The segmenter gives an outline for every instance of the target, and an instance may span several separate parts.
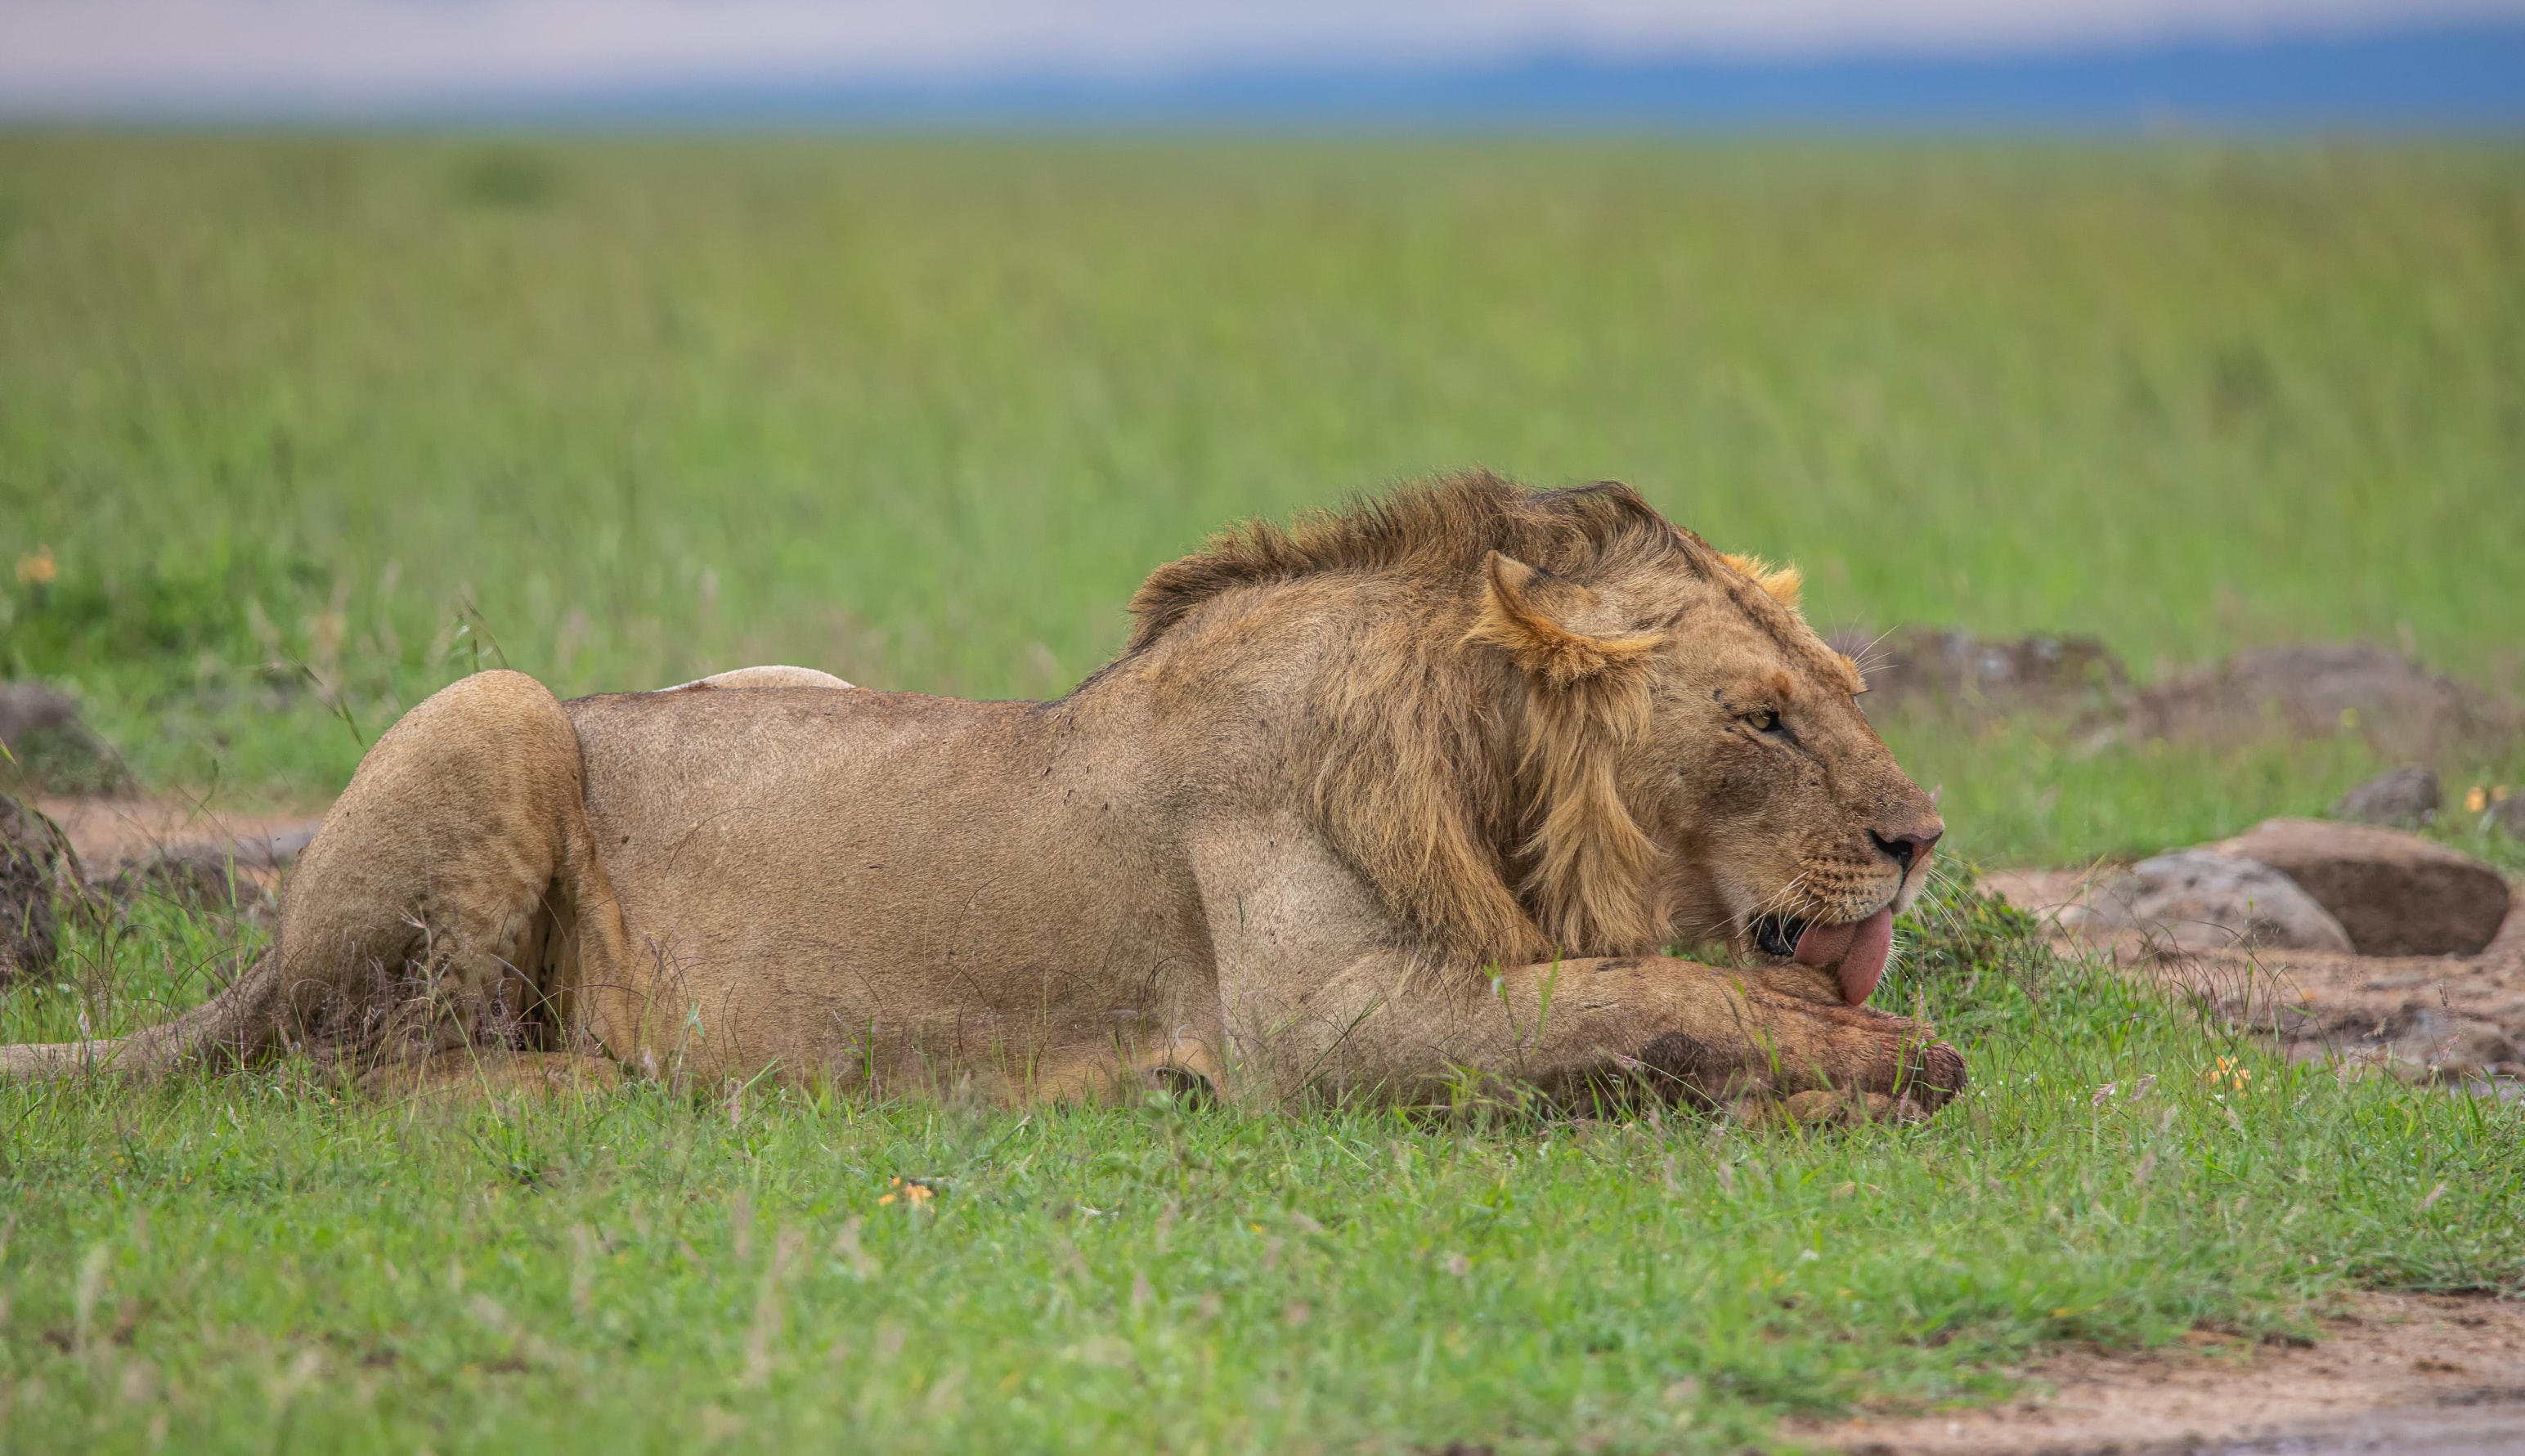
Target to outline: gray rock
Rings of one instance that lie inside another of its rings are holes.
[[[2419,828],[2434,820],[2444,801],[2438,775],[2425,767],[2407,766],[2392,770],[2348,792],[2332,808],[2333,818],[2409,829]]]
[[[2207,848],[2269,865],[2291,878],[2338,920],[2360,954],[2394,956],[2477,954],[2496,937],[2511,906],[2509,890],[2500,874],[2487,863],[2416,836],[2392,829],[2320,820],[2284,818],[2266,821],[2245,835]]]
[[[66,852],[67,842],[48,818],[13,798],[0,795],[0,986],[49,974],[58,957],[58,934],[55,908],[56,871]]]
[[[0,777],[70,793],[106,793],[122,785],[125,778],[120,759],[85,724],[73,698],[39,682],[0,682],[0,744],[6,744],[12,763],[0,763]]]
[[[2076,930],[2136,931],[2166,938],[2185,949],[2201,951],[2239,947],[2350,951],[2352,942],[2338,920],[2285,873],[2247,858],[2198,849],[2172,852],[2144,861],[2091,895],[2082,908],[2063,913],[2062,923]]]
[[[2513,793],[2506,799],[2493,801],[2487,810],[2486,819],[2488,824],[2501,830],[2514,840],[2525,843],[2525,793]]]

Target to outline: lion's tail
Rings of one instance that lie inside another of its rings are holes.
[[[95,1072],[155,1076],[199,1063],[249,1060],[269,1050],[278,1042],[282,1025],[281,963],[276,945],[259,956],[233,984],[207,1002],[165,1023],[124,1037],[64,1043],[0,1044],[0,1082],[15,1083]]]

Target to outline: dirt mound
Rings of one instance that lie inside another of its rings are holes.
[[[0,786],[38,787],[59,793],[108,793],[124,785],[126,777],[119,758],[84,722],[75,700],[59,691],[34,682],[0,681],[0,745],[8,749],[8,757],[0,762]]]
[[[2080,912],[2119,872],[2004,871],[1984,875],[1981,887],[2035,914],[2065,940],[2113,958],[2128,970],[2220,1018],[2263,1031],[2292,1058],[2336,1060],[2418,1081],[2475,1083],[2487,1077],[2525,1078],[2525,892],[2511,892],[2510,909],[2498,936],[2476,955],[2385,957],[2309,949],[2191,948],[2164,934],[2108,929],[2086,920]]]
[[[2499,871],[2488,863],[2414,835],[2383,827],[2301,818],[2275,818],[2205,849],[2266,865],[2295,882],[2337,919],[2356,950],[2370,956],[2467,955],[2479,953],[2497,935],[2509,910],[2509,890]]]
[[[2515,713],[2478,690],[2433,672],[2400,654],[2366,644],[2307,644],[2256,650],[2140,691],[2121,715],[2131,739],[2234,744],[2274,737],[2327,737],[2351,732],[2364,737],[2381,755],[2426,761],[2475,746],[2504,743],[2521,730]]]
[[[2359,735],[2382,756],[2426,763],[2485,750],[2497,752],[2525,734],[2525,715],[2487,693],[2435,672],[2400,654],[2368,644],[2299,644],[2257,649],[2145,688],[2134,688],[2122,660],[2096,637],[2041,634],[2013,639],[1983,638],[1959,629],[1906,626],[1884,632],[1845,631],[1828,635],[1830,645],[1858,661],[1870,687],[1860,703],[1873,719],[1906,712],[1970,723],[2026,715],[2060,719],[2068,736],[2094,746],[2154,740],[2227,746],[2276,739]],[[2382,809],[2389,818],[2408,812],[2400,800]]]
[[[2434,821],[2443,804],[2443,791],[2438,775],[2423,766],[2399,767],[2352,789],[2332,805],[2332,818],[2404,829],[2418,829]]]
[[[50,971],[58,952],[58,929],[54,904],[57,869],[68,848],[56,826],[38,812],[8,796],[0,794],[0,988],[25,977],[38,977]]]
[[[2100,641],[2091,637],[2037,635],[2016,639],[1985,639],[1957,629],[1911,626],[1881,633],[1850,632],[1832,634],[1829,644],[1860,664],[1870,691],[1859,700],[1871,718],[1907,710],[1974,720],[2027,713],[2079,716],[2120,707],[2129,698],[2128,675],[2121,660]]]
[[[2291,1453],[2295,1456],[2338,1456],[2353,1452],[2480,1453],[2515,1451],[2525,1425],[2525,1306],[2497,1299],[2374,1293],[2359,1295],[2311,1347],[2251,1343],[2200,1330],[2184,1345],[2140,1353],[2062,1352],[2029,1369],[2026,1394],[2004,1406],[1901,1418],[1792,1425],[1783,1433],[1793,1440],[1861,1456],[2143,1456],[2147,1453]]]

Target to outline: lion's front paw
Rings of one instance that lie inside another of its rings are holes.
[[[1923,1027],[1884,1017],[1895,1024],[1881,1028],[1887,1040],[1875,1043],[1873,1050],[1852,1058],[1837,1068],[1827,1063],[1813,1069],[1824,1086],[1774,1086],[1737,1101],[1734,1111],[1745,1121],[1766,1125],[1850,1126],[1864,1122],[1916,1123],[1927,1119],[1963,1090],[1969,1078],[1961,1055],[1946,1043],[1929,1040]]]
[[[1962,1092],[1968,1084],[1968,1070],[1959,1052],[1944,1042],[1915,1043],[1906,1047],[1903,1059],[1904,1073],[1896,1090],[1899,1099],[1920,1103],[1933,1112]]]
[[[1736,1118],[1753,1126],[1851,1127],[1873,1122],[1911,1124],[1927,1121],[1933,1110],[1908,1094],[1890,1096],[1884,1093],[1832,1090],[1811,1090],[1781,1098],[1747,1099],[1734,1107]]]

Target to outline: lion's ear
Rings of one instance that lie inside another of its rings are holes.
[[[1722,554],[1721,558],[1730,566],[1752,579],[1780,605],[1793,610],[1799,607],[1802,595],[1802,571],[1793,564],[1775,568],[1758,557],[1740,554]]]
[[[1466,639],[1493,644],[1507,650],[1529,678],[1562,689],[1645,659],[1659,642],[1655,634],[1607,634],[1611,614],[1596,592],[1495,551],[1488,555],[1483,610]]]

